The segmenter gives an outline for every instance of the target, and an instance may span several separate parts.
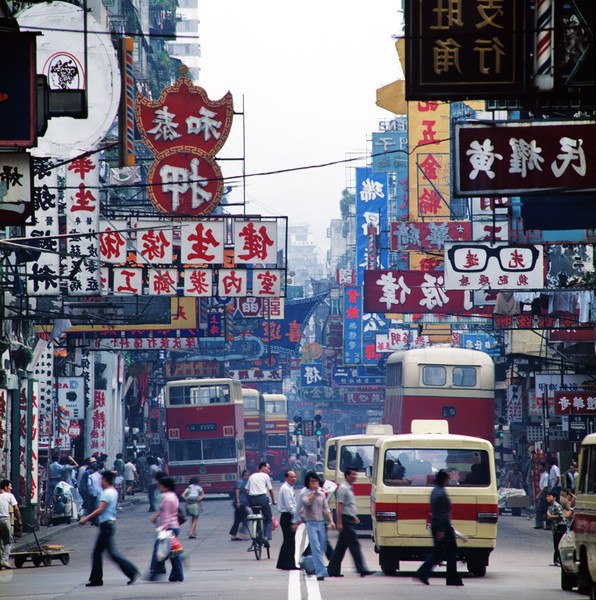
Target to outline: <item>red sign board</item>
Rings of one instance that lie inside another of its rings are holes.
[[[364,271],[364,311],[380,313],[408,313],[462,315],[485,315],[492,314],[492,306],[474,306],[472,292],[460,290],[445,290],[444,275],[443,271],[410,271],[388,270]]]
[[[401,221],[391,223],[391,250],[395,252],[409,250],[442,250],[445,242],[464,241],[472,240],[471,222],[467,221],[419,222],[409,222]]]
[[[592,391],[555,391],[555,413],[558,415],[581,414],[586,415],[596,415],[596,390]]]
[[[596,170],[589,167],[596,162],[596,124],[592,121],[546,122],[455,125],[456,163],[454,194],[458,196],[505,195],[509,194],[520,195],[536,191],[577,190],[583,192],[596,189]]]
[[[81,427],[78,422],[72,420],[67,430],[68,435],[72,438],[74,439],[80,436],[81,434]]]

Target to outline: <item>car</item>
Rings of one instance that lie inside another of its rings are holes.
[[[559,544],[559,552],[561,563],[561,589],[565,591],[569,591],[578,586],[578,582],[579,562],[577,558],[575,535],[572,529],[564,534]]]

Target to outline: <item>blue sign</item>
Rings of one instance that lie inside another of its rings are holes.
[[[364,269],[380,269],[387,268],[389,255],[388,190],[388,178],[387,173],[376,173],[368,168],[356,168],[356,200],[355,204],[356,216],[356,283],[362,286],[364,277]],[[375,255],[368,258],[372,248]]]
[[[482,351],[492,356],[500,356],[500,347],[497,339],[488,333],[482,332],[467,332],[459,334],[459,344],[462,348]]]
[[[376,352],[376,334],[389,334],[389,322],[383,314],[375,313],[363,313],[362,324],[362,337],[363,349],[362,364],[376,367],[382,355]]]
[[[374,375],[367,374],[367,368],[363,365],[355,367],[333,368],[332,377],[332,385],[335,387],[371,386],[385,385],[385,375],[376,374]]]
[[[372,133],[372,171],[379,173],[395,173],[402,163],[405,163],[407,169],[408,155],[408,136],[407,131],[406,118],[403,116],[404,128],[398,131],[387,131],[376,133]]]
[[[363,294],[362,286],[345,286],[343,294],[343,336],[344,352],[343,363],[349,365],[357,365],[362,363],[362,316]]]
[[[322,363],[301,363],[301,385],[303,389],[305,388],[322,387],[324,383],[322,375]]]

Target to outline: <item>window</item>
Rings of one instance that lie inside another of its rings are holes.
[[[267,448],[288,448],[288,439],[286,434],[267,434]]]
[[[596,494],[596,446],[588,446],[582,449],[581,459],[580,482],[578,492],[592,494]]]
[[[265,407],[266,413],[270,414],[277,413],[286,413],[286,404],[284,400],[267,400],[265,403]]]
[[[258,412],[258,396],[243,396],[243,403],[245,411]]]
[[[460,387],[475,387],[477,382],[477,377],[476,368],[472,367],[453,367],[453,385]]]
[[[446,368],[442,366],[423,366],[423,384],[429,386],[445,386],[446,382]]]
[[[472,487],[485,487],[490,485],[490,470],[488,452],[481,450],[471,450],[434,448],[430,449],[396,448],[386,451],[384,463],[384,483],[389,486],[408,485],[429,487],[434,486],[434,477],[441,468],[450,473],[449,486]]]
[[[174,406],[175,405],[181,405],[190,404],[190,389],[187,387],[179,386],[173,387],[169,387],[169,404]]]
[[[207,461],[210,460],[215,460],[232,459],[236,457],[235,448],[235,438],[229,437],[231,438],[219,438],[202,440],[203,456],[203,460]]]
[[[337,447],[336,443],[331,443],[327,449],[327,468],[331,470],[335,470],[337,465]]]
[[[397,387],[402,385],[403,362],[391,363],[387,368],[387,372],[386,383],[387,387]]]
[[[228,385],[210,385],[208,386],[198,386],[190,389],[191,404],[198,405],[219,404],[230,403],[230,391]]]
[[[225,460],[236,459],[236,445],[235,438],[229,438],[217,438],[198,440],[175,440],[169,442],[169,463],[197,463],[206,461]]]
[[[249,449],[260,450],[260,434],[257,432],[245,432],[245,436],[246,447]]]
[[[367,467],[372,466],[374,447],[373,445],[351,445],[349,446],[343,446],[340,453],[340,469],[343,473],[348,468],[355,469],[360,472],[364,472]]]
[[[170,441],[169,446],[169,456],[168,458],[170,463],[177,462],[198,462],[202,460],[201,440],[182,440],[178,441]]]

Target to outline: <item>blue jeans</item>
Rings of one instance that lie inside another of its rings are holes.
[[[172,568],[169,578],[169,581],[184,581],[181,554],[171,555],[170,559]],[[165,565],[165,561],[157,561],[157,551],[159,540],[155,540],[151,561],[150,570],[151,577],[166,573]],[[173,529],[169,529],[177,538],[179,534],[179,529]]]
[[[128,578],[132,579],[138,570],[135,565],[118,553],[114,543],[115,523],[111,522],[105,522],[100,524],[99,534],[93,552],[92,569],[89,581],[92,583],[98,584],[103,582],[103,565],[102,556],[103,552],[107,550],[110,557],[119,567]]]
[[[316,577],[327,577],[328,573],[323,561],[323,554],[327,544],[325,526],[323,521],[306,521],[306,527],[312,556],[316,572]]]
[[[149,507],[149,511],[154,511],[156,510],[155,503],[155,495],[157,487],[157,483],[153,483],[148,485],[148,493]]]

